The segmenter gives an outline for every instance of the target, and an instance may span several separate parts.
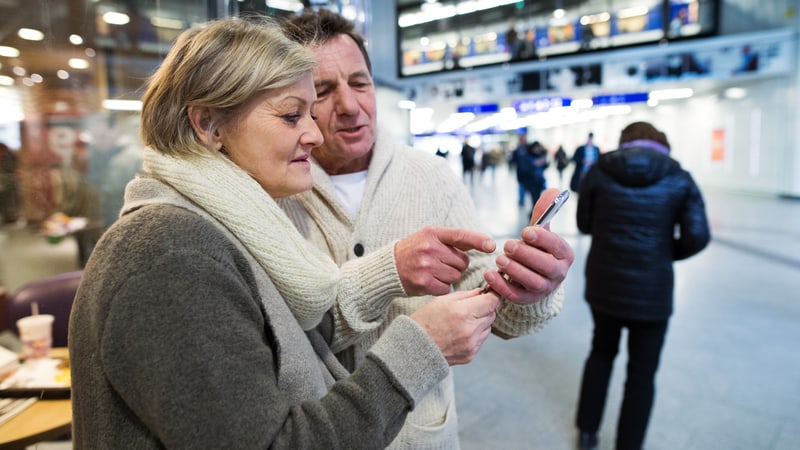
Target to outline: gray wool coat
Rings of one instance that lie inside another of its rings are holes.
[[[302,331],[269,278],[233,235],[202,210],[165,185],[148,178],[136,178],[129,184],[122,216],[103,236],[90,258],[74,304],[70,324],[74,446],[78,449],[131,448],[304,448],[382,448],[389,444],[418,400],[449,374],[448,365],[430,337],[408,316],[396,321],[371,349],[365,363],[350,374],[335,360],[320,330]]]

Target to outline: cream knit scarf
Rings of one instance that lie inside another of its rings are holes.
[[[323,315],[333,304],[336,298],[340,272],[337,266],[330,258],[304,239],[287,216],[270,195],[246,172],[222,156],[195,156],[188,158],[173,158],[148,148],[144,152],[143,168],[145,172],[169,185],[198,205],[229,229],[243,244],[268,274],[304,330],[312,329],[320,322]]]

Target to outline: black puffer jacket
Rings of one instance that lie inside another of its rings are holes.
[[[701,193],[690,174],[681,168],[679,163],[668,156],[650,148],[632,147],[603,154],[582,181],[577,205],[577,224],[580,231],[592,235],[592,242],[585,269],[586,279],[585,297],[592,307],[615,317],[638,320],[665,320],[671,315],[673,308],[673,261],[687,258],[701,251],[710,242],[710,233]]]

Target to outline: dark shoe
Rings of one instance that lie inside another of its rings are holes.
[[[596,433],[580,432],[578,440],[578,446],[579,450],[595,450],[598,445],[598,438]]]

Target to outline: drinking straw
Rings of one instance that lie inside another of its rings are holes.
[[[31,307],[32,315],[39,315],[38,304],[37,302],[32,302]]]

